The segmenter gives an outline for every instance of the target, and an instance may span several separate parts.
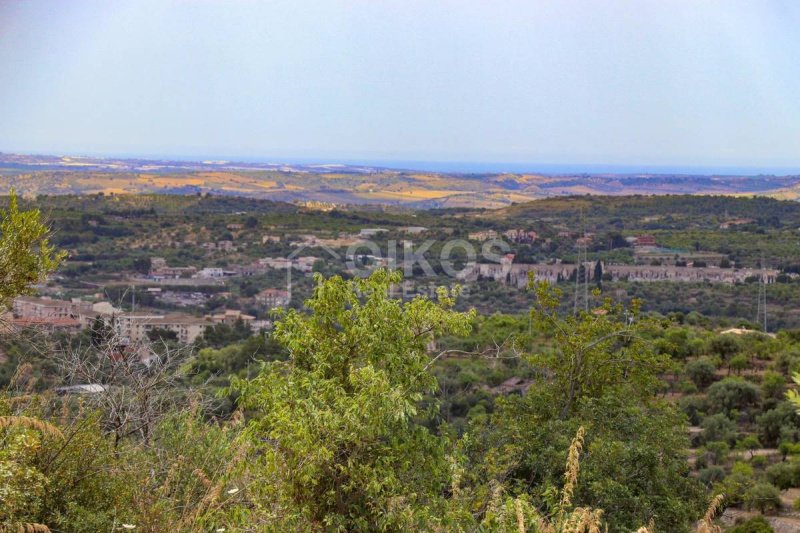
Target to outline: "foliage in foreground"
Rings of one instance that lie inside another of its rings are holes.
[[[421,297],[405,303],[391,297],[391,288],[401,281],[399,274],[379,271],[366,280],[319,279],[306,313],[291,311],[276,326],[274,338],[288,354],[288,360],[265,363],[257,378],[232,380],[241,410],[226,422],[207,420],[199,406],[162,418],[140,438],[137,432],[116,433],[102,402],[87,404],[79,398],[35,396],[13,389],[0,402],[0,529],[15,531],[207,531],[246,530],[269,531],[471,530],[575,533],[630,530],[636,522],[652,524],[639,530],[688,530],[696,506],[695,487],[686,480],[682,424],[673,411],[651,400],[661,361],[640,339],[640,328],[624,310],[607,302],[595,312],[564,320],[555,314],[558,296],[545,285],[536,286],[535,323],[555,340],[552,350],[530,357],[544,378],[525,396],[505,402],[493,417],[477,420],[466,435],[457,439],[443,425],[437,433],[425,423],[438,411],[427,401],[438,385],[429,367],[447,353],[430,354],[436,340],[444,335],[465,335],[474,315],[453,311],[457,292],[441,290],[436,301]],[[13,204],[1,237],[21,260],[3,297],[12,298],[44,275],[58,260],[35,213],[20,220]],[[701,532],[719,531],[711,522],[718,499],[698,527]]]

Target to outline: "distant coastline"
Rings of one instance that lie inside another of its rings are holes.
[[[185,155],[142,153],[75,151],[0,150],[0,155],[23,155],[33,157],[65,157],[138,161],[169,161],[198,164],[210,161],[223,161],[229,164],[327,166],[367,167],[392,170],[468,174],[501,174],[506,173],[521,174],[570,175],[581,174],[594,175],[617,174],[625,175],[638,174],[697,176],[735,176],[739,177],[780,176],[800,176],[800,165],[795,166],[718,164],[714,165],[685,164],[615,163],[559,163],[441,160],[378,158],[296,157],[266,156],[204,155]]]

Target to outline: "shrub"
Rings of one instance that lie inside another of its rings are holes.
[[[753,468],[749,465],[742,463],[738,463],[734,467],[732,472],[722,482],[715,486],[714,492],[724,494],[726,506],[735,506],[743,503],[747,492],[753,485]]]
[[[763,516],[755,516],[728,530],[728,533],[773,533],[774,530]]]
[[[767,372],[762,379],[761,388],[762,394],[765,399],[770,399],[779,400],[783,399],[785,389],[786,381],[782,375],[775,372]]]
[[[722,481],[725,477],[725,471],[722,467],[718,466],[711,466],[703,469],[698,473],[698,477],[701,482],[708,487],[710,487],[715,483]]]
[[[725,441],[716,441],[707,443],[706,447],[707,453],[714,464],[720,464],[725,462],[728,457],[730,450],[730,446]]]
[[[756,510],[762,513],[779,510],[781,506],[780,491],[772,484],[760,482],[754,485],[748,489],[744,496],[744,503],[746,508],[750,510]]]
[[[776,447],[780,441],[791,441],[798,440],[794,436],[800,436],[800,416],[795,412],[795,408],[789,402],[781,402],[775,408],[765,412],[757,418],[757,424],[759,428],[760,440],[765,447]]]
[[[769,482],[782,490],[794,487],[800,486],[800,463],[793,462],[782,462],[769,466],[766,470],[766,476]]]
[[[679,407],[681,410],[687,417],[690,423],[698,426],[708,410],[708,403],[705,397],[697,395],[682,397],[679,402]]]
[[[703,429],[702,437],[705,442],[721,441],[731,443],[735,441],[737,428],[736,424],[723,414],[719,413],[714,415],[708,416],[703,419],[701,425]]]
[[[677,384],[677,388],[682,394],[687,395],[695,394],[698,392],[698,388],[695,383],[687,379],[683,379]]]
[[[754,456],[754,451],[760,448],[760,443],[758,439],[755,435],[747,435],[741,439],[736,443],[736,447],[738,450],[749,451],[751,458]]]
[[[714,376],[716,369],[716,367],[711,359],[707,357],[703,357],[686,363],[685,372],[687,376],[699,389],[703,389],[709,385],[714,381]]]

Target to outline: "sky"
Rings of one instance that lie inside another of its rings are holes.
[[[800,168],[800,2],[684,0],[556,0],[510,1],[320,0],[314,1],[186,0],[128,1],[0,0],[0,152],[150,156],[255,160],[471,162],[486,164],[711,167],[762,169]]]

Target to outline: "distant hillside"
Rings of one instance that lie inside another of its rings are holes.
[[[317,202],[333,204],[383,204],[425,209],[458,207],[477,208],[499,208],[536,199],[572,195],[664,195],[668,194],[769,196],[784,199],[797,199],[800,195],[800,176],[722,176],[581,174],[577,175],[511,174],[457,174],[395,170],[372,167],[340,165],[294,165],[214,161],[196,162],[111,159],[0,154],[0,190],[14,189],[23,194],[132,194],[153,193],[179,195],[208,194],[256,198],[287,202]]]

